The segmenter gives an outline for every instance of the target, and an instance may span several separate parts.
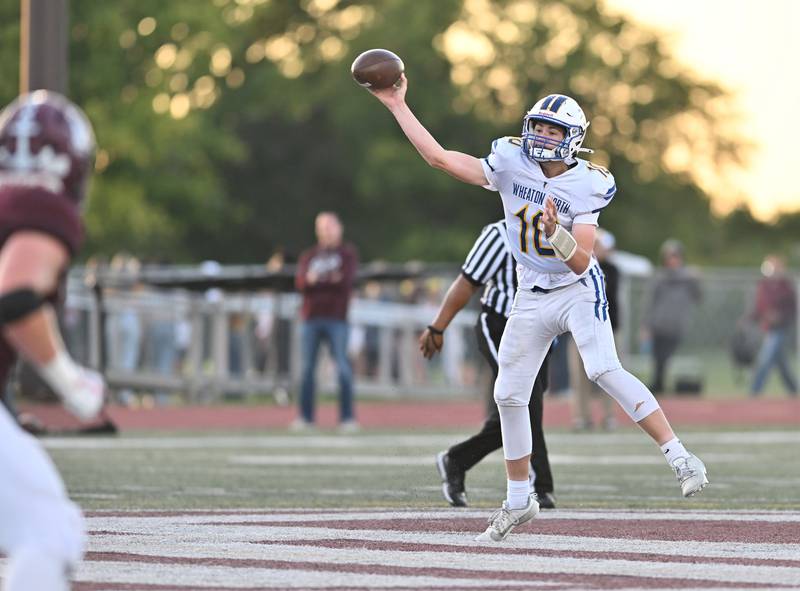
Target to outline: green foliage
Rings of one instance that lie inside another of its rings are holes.
[[[621,18],[606,16],[594,1],[489,0],[485,2],[390,0],[371,2],[318,0],[170,2],[119,0],[117,2],[71,2],[70,89],[95,124],[99,144],[98,169],[87,214],[89,240],[85,255],[127,249],[146,257],[188,261],[212,258],[226,262],[261,262],[280,246],[293,255],[313,241],[313,217],[322,209],[338,210],[364,258],[460,260],[479,227],[503,215],[497,195],[459,183],[427,167],[401,134],[389,113],[350,79],[349,64],[358,53],[372,47],[388,47],[403,57],[410,82],[408,101],[442,145],[482,157],[495,137],[517,134],[523,113],[538,96],[558,90],[575,96],[593,120],[587,145],[599,149],[594,159],[613,168],[621,192],[600,222],[616,234],[620,247],[654,256],[662,240],[672,235],[685,241],[690,253],[706,253],[706,262],[755,262],[764,252],[743,248],[741,236],[765,235],[758,248],[770,246],[774,231],[785,232],[787,248],[800,217],[769,229],[743,213],[722,221],[713,216],[707,198],[693,180],[698,166],[707,170],[742,158],[746,146],[726,135],[724,120],[725,95],[717,86],[697,80],[675,64],[657,35]],[[19,47],[19,3],[0,5],[0,45],[6,58],[0,66],[0,98],[5,102],[16,94]]]

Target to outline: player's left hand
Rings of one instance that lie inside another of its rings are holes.
[[[419,339],[419,347],[426,359],[432,359],[436,352],[441,351],[443,344],[443,335],[439,334],[435,334],[426,328],[422,333]]]
[[[558,218],[557,210],[554,202],[552,198],[548,197],[545,202],[545,208],[541,220],[546,237],[552,236],[555,231],[555,229]]]

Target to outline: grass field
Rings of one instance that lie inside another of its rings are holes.
[[[698,498],[685,500],[657,448],[633,428],[610,433],[580,434],[553,430],[548,439],[556,483],[558,510],[545,512],[499,547],[481,547],[472,541],[505,493],[501,452],[495,452],[470,472],[466,482],[472,508],[457,510],[444,505],[433,460],[436,452],[458,441],[466,432],[367,431],[346,437],[326,430],[311,435],[234,433],[142,433],[110,438],[49,438],[44,441],[66,480],[71,495],[87,512],[90,534],[88,558],[76,574],[77,591],[168,591],[250,589],[389,589],[800,588],[800,463],[796,459],[800,433],[794,430],[682,430],[683,440],[707,463],[711,485]]]
[[[354,507],[427,508],[441,506],[440,484],[433,462],[434,455],[469,433],[381,432],[345,436],[323,432],[313,435],[158,434],[130,435],[114,438],[65,438],[44,440],[61,471],[72,495],[87,510],[103,509],[324,508]],[[685,431],[681,434],[686,444],[706,461],[713,484],[708,493],[688,501],[681,498],[674,478],[656,447],[639,430],[627,429],[608,434],[548,433],[560,508],[626,508],[758,510],[775,509],[800,510],[800,462],[796,461],[800,433],[791,431]],[[466,479],[471,502],[476,506],[494,507],[505,493],[502,455],[499,450],[473,469]]]

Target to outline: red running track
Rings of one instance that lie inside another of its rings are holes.
[[[297,415],[295,406],[283,407],[266,405],[221,405],[164,407],[149,409],[132,409],[111,405],[106,412],[120,430],[218,430],[241,429],[248,430],[285,429]],[[800,399],[715,400],[675,398],[666,398],[659,400],[672,424],[679,426],[723,426],[800,427]],[[478,401],[370,401],[357,403],[356,411],[358,420],[364,429],[472,429],[481,424],[484,414],[484,405]],[[68,429],[80,425],[60,407],[55,405],[22,405],[21,410],[32,412],[51,429]],[[545,402],[545,427],[567,428],[572,424],[568,400],[550,399]],[[318,425],[323,428],[335,426],[337,421],[335,403],[320,404],[318,411]],[[621,425],[625,425],[629,419],[618,409],[618,418]]]

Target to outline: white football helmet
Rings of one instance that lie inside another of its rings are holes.
[[[522,149],[527,157],[537,162],[552,161],[563,161],[567,164],[574,164],[577,152],[591,152],[591,150],[581,148],[589,124],[582,109],[574,99],[565,95],[553,94],[540,99],[526,114],[523,121],[522,140]],[[535,121],[541,121],[562,127],[565,132],[565,138],[557,145],[552,139],[534,134]]]

